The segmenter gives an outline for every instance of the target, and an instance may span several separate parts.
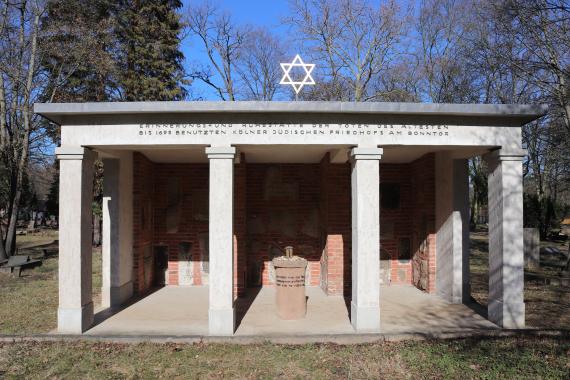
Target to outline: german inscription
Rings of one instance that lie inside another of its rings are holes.
[[[449,136],[449,125],[409,125],[403,124],[399,125],[387,124],[278,124],[274,123],[260,124],[245,123],[241,124],[177,123],[176,123],[174,124],[139,124],[138,135],[153,138],[164,136],[178,136],[182,138],[196,136],[241,136],[245,135],[272,136],[304,136],[308,138],[312,136],[409,136],[435,137],[439,138]]]
[[[298,276],[290,276],[278,275],[276,278],[276,285],[282,287],[301,287],[305,285],[305,277],[304,275]]]

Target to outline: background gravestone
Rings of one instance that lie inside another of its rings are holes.
[[[540,239],[539,230],[536,228],[524,228],[524,254],[525,266],[530,269],[536,269],[540,267]]]

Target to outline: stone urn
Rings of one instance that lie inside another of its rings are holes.
[[[305,272],[307,265],[307,260],[297,256],[293,256],[293,247],[285,247],[285,256],[276,257],[272,261],[275,270],[276,286],[276,300],[277,314],[280,319],[289,320],[301,319],[305,317],[307,304],[305,290]]]

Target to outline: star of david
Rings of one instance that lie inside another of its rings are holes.
[[[294,89],[297,95],[300,92],[304,85],[314,85],[315,83],[314,79],[312,78],[311,74],[316,64],[306,64],[302,61],[301,57],[297,54],[291,63],[280,63],[281,67],[284,72],[284,74],[279,84],[290,84]],[[290,72],[293,67],[301,67],[305,70],[305,75],[302,81],[295,81],[290,77]]]

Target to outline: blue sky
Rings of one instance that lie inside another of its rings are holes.
[[[222,9],[230,13],[236,24],[243,25],[249,24],[257,26],[267,26],[274,34],[286,36],[287,28],[281,24],[281,19],[288,14],[288,0],[227,0],[214,2]],[[188,71],[193,61],[207,62],[207,58],[200,42],[193,38],[186,38],[183,42],[181,47],[185,57],[185,67]],[[201,96],[206,100],[219,100],[215,92],[208,86],[199,81],[195,81],[192,86],[192,92],[197,96]],[[189,3],[200,3],[202,0],[183,0],[185,9]]]

